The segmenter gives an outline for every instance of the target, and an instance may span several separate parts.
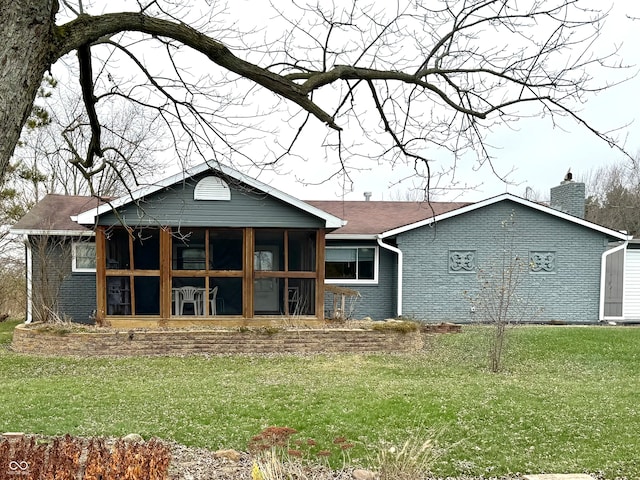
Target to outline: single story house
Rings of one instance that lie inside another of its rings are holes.
[[[613,305],[607,259],[629,244],[630,236],[584,220],[584,184],[568,181],[552,189],[551,207],[506,193],[477,203],[450,202],[302,201],[229,168],[205,163],[117,199],[48,195],[11,229],[24,237],[27,252],[28,322],[54,314],[83,322],[109,323],[114,326],[262,325],[277,322],[315,324],[336,313],[332,298],[338,292],[359,293],[340,305],[338,313],[346,317],[379,319],[401,317],[430,322],[466,322],[484,319],[481,297],[495,295],[496,281],[508,274],[514,288],[510,296],[522,311],[521,321],[591,323],[604,319],[605,297]]]

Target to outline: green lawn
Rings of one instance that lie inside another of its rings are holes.
[[[378,355],[334,355],[303,357],[256,357],[85,359],[32,357],[13,353],[6,349],[14,323],[0,323],[0,406],[0,431],[20,431],[45,434],[120,435],[135,432],[147,437],[155,436],[197,446],[245,449],[250,438],[268,425],[288,426],[298,430],[300,438],[312,437],[322,446],[330,446],[335,436],[345,436],[357,445],[351,452],[352,462],[365,465],[382,445],[399,444],[430,429],[446,453],[433,467],[434,474],[498,476],[509,473],[534,473],[603,472],[606,478],[640,478],[640,328],[614,327],[524,327],[512,330],[503,373],[490,374],[485,367],[482,327],[465,327],[462,334],[436,336],[425,353],[408,356]]]

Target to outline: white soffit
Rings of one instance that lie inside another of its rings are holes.
[[[227,183],[219,177],[213,176],[208,176],[201,179],[196,185],[194,191],[194,200],[231,201],[231,192]]]

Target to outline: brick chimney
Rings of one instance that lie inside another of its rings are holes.
[[[550,207],[568,214],[581,218],[585,218],[585,184],[581,182],[576,182],[570,179],[570,174],[568,174],[569,179],[562,181],[560,185],[551,188],[550,193]]]

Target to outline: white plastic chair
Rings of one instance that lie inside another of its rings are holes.
[[[184,308],[185,304],[193,304],[194,315],[201,315],[201,291],[199,288],[191,286],[185,286],[180,288],[179,293],[179,299],[180,307],[179,309],[180,315],[184,315]]]
[[[219,286],[217,286],[212,289],[210,296],[210,315],[214,316],[217,314],[216,307],[216,302],[218,290]]]

